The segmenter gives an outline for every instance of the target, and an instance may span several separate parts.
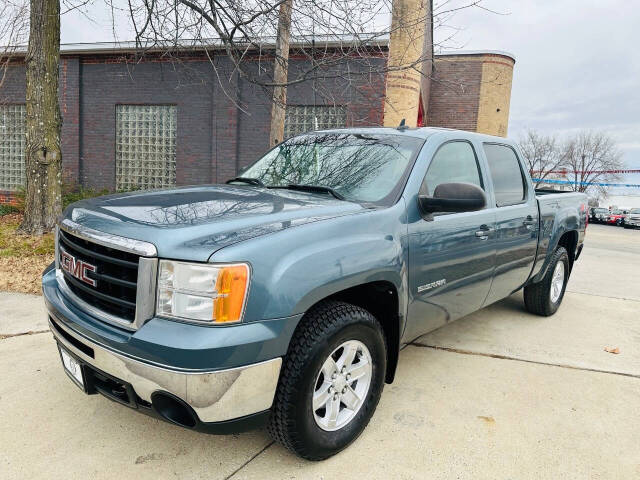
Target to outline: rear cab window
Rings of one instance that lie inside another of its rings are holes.
[[[500,144],[484,143],[483,146],[489,167],[489,172],[493,183],[496,205],[498,207],[518,204],[526,202],[527,189],[527,185],[525,176],[522,170],[520,162],[514,150],[509,146]]]

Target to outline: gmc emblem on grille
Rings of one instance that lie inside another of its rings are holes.
[[[96,267],[76,258],[64,251],[61,251],[61,256],[60,260],[61,268],[76,278],[96,288],[97,284],[94,279],[88,277],[87,271],[96,272]]]

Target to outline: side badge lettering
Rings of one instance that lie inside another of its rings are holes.
[[[442,279],[435,281],[428,284],[422,285],[418,287],[418,293],[438,287],[442,286],[446,284],[446,279]]]

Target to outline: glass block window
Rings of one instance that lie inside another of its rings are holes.
[[[316,130],[346,127],[346,109],[344,106],[310,105],[287,105],[285,115],[285,138],[306,132]]]
[[[25,120],[26,112],[25,105],[0,105],[0,190],[5,190],[14,191],[25,184],[25,162],[26,124]]]
[[[116,105],[116,190],[128,190],[161,188],[176,185],[176,150],[177,110],[176,106],[166,105]]]

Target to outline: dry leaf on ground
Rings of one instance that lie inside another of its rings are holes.
[[[611,347],[605,347],[604,350],[605,351],[609,353],[615,354],[619,354],[620,352],[619,348],[617,347],[613,348]]]

